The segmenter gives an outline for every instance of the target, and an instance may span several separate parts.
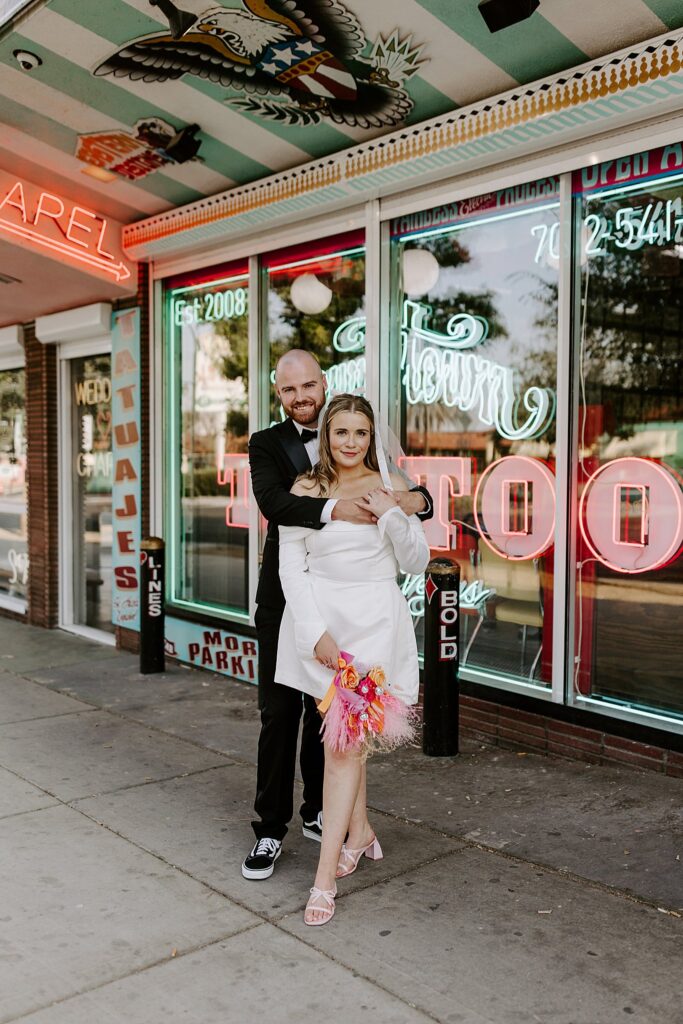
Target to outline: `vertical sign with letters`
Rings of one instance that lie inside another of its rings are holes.
[[[139,631],[140,609],[141,465],[140,310],[133,309],[114,312],[112,320],[112,409],[114,474],[112,494],[112,550],[113,580],[112,621],[116,625]]]

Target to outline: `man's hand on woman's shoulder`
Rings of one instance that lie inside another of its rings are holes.
[[[396,493],[397,500],[400,507],[405,514],[409,516],[414,514],[418,515],[426,511],[427,507],[427,503],[423,494],[418,490],[402,490]]]

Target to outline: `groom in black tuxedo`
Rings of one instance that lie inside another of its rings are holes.
[[[253,434],[248,445],[252,487],[259,509],[269,523],[257,592],[255,621],[259,645],[259,703],[262,725],[259,741],[255,809],[258,819],[252,823],[257,841],[241,866],[243,877],[261,880],[272,875],[293,810],[293,788],[300,717],[304,714],[300,761],[304,787],[301,811],[304,836],[320,841],[322,833],[322,796],[324,753],[320,735],[320,719],[314,699],[274,680],[280,624],[285,604],[279,577],[279,525],[321,528],[334,518],[357,523],[373,522],[371,514],[354,500],[318,498],[292,495],[289,491],[296,477],[310,469],[318,460],[317,424],[325,399],[325,380],[316,358],[302,350],[291,350],[281,357],[276,368],[276,393],[287,416],[283,422]],[[418,488],[398,495],[404,512],[426,519],[433,515],[429,493]]]

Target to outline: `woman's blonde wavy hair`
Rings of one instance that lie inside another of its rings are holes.
[[[338,481],[338,472],[332,457],[329,436],[332,420],[339,412],[362,413],[369,420],[371,431],[370,443],[364,459],[364,466],[375,472],[379,472],[379,465],[376,452],[375,433],[375,418],[371,404],[361,396],[350,394],[341,394],[334,397],[329,403],[325,411],[319,432],[319,461],[303,478],[318,486],[320,495],[324,497],[329,495],[331,489]]]

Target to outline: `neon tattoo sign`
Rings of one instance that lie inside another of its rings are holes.
[[[515,381],[515,371],[473,352],[488,338],[489,323],[483,318],[462,311],[449,318],[444,334],[426,326],[433,312],[430,306],[407,299],[403,303],[401,332],[402,344],[401,364],[402,382],[408,404],[439,405],[474,412],[482,422],[495,428],[499,435],[509,440],[533,439],[543,434],[553,420],[555,412],[555,394],[552,389],[533,386],[520,393]],[[332,338],[335,350],[346,353],[360,352],[364,346],[366,322],[364,317],[355,317],[340,325]],[[347,386],[348,374],[358,381],[365,366],[364,357],[359,357],[354,368],[344,371],[344,364],[337,364],[326,372],[332,391],[355,390]]]
[[[540,460],[516,455],[502,458],[489,465],[479,479],[474,496],[474,518],[482,540],[496,554],[509,560],[522,561],[537,558],[553,544],[555,525],[555,478],[550,469]]]
[[[662,463],[639,457],[627,457],[615,460],[599,468],[586,482],[579,505],[579,525],[587,546],[596,559],[618,573],[637,574],[664,567],[676,558],[683,544],[683,482],[676,472]]]

